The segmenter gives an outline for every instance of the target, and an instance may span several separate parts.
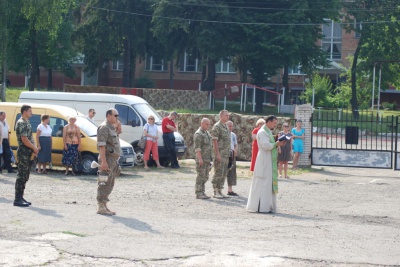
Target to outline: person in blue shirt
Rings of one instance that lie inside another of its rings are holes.
[[[305,131],[302,127],[302,122],[300,119],[296,121],[296,127],[292,129],[293,147],[293,155],[294,153],[293,162],[293,169],[297,169],[298,168],[297,166],[301,153],[303,153],[304,149],[304,141]]]

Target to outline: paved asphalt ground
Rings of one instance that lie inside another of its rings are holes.
[[[257,214],[246,212],[245,207],[251,182],[247,163],[239,163],[239,174],[238,185],[233,189],[241,196],[220,200],[196,200],[194,194],[195,171],[192,159],[181,163],[183,168],[145,171],[141,167],[125,170],[118,179],[110,199],[109,207],[117,212],[117,216],[96,215],[96,176],[64,176],[61,171],[53,171],[46,175],[33,174],[27,185],[25,197],[33,203],[29,209],[12,206],[15,174],[0,174],[0,266],[301,266],[400,266],[400,172],[389,170],[325,167],[308,172],[290,173],[290,179],[281,179],[279,183],[278,214]],[[212,195],[212,185],[208,181],[206,194]]]

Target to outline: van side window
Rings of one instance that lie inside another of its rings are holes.
[[[66,120],[56,117],[50,117],[50,120],[49,125],[51,126],[52,130],[52,136],[55,137],[62,137],[63,135],[63,127],[68,124]]]
[[[140,118],[139,117],[136,113],[131,107],[123,105],[117,105],[119,104],[115,105],[115,109],[118,111],[119,115],[119,121],[120,121],[122,125],[136,126],[140,126],[141,124]]]
[[[37,128],[38,126],[41,122],[41,117],[42,116],[38,115],[33,114],[29,120],[30,123],[32,128],[32,133],[36,133],[37,132]],[[19,112],[16,117],[16,121],[17,121],[21,118],[21,114]],[[14,128],[15,130],[15,125]]]

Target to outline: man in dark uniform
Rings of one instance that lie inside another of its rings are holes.
[[[117,176],[119,168],[118,160],[120,156],[120,144],[118,135],[114,126],[117,123],[119,115],[117,109],[109,109],[106,113],[106,120],[99,125],[97,132],[97,144],[100,152],[99,157],[100,171],[103,173],[108,173],[108,177],[105,183],[99,181],[98,186],[97,195],[97,199],[99,207],[97,213],[104,215],[115,215],[116,213],[108,209],[107,204],[109,200],[108,198],[112,191],[114,186],[115,181],[115,177]]]
[[[34,144],[34,140],[32,134],[32,129],[30,124],[29,119],[32,115],[32,111],[31,106],[27,105],[23,105],[21,108],[21,118],[17,122],[15,128],[18,143],[18,147],[17,154],[18,160],[17,167],[18,165],[17,179],[15,185],[15,195],[14,206],[27,207],[32,204],[23,198],[26,183],[29,179],[30,171],[31,164],[30,164],[32,153],[37,156],[38,152],[38,148]]]

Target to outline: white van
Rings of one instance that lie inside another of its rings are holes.
[[[91,167],[92,161],[97,161],[99,153],[97,146],[97,127],[82,114],[74,109],[68,107],[56,105],[29,103],[14,103],[9,102],[0,104],[0,110],[5,111],[7,115],[7,120],[10,126],[10,146],[15,152],[18,146],[14,126],[21,116],[20,108],[24,104],[29,104],[32,108],[32,115],[29,120],[32,126],[32,131],[34,138],[36,135],[37,126],[41,123],[41,115],[46,114],[50,116],[50,120],[49,124],[53,130],[52,133],[52,164],[56,166],[63,166],[62,161],[62,155],[64,148],[62,134],[59,136],[59,130],[63,127],[68,124],[69,117],[75,116],[77,119],[76,123],[81,130],[81,159],[82,169],[85,174],[97,174],[97,168],[93,169]],[[132,146],[128,143],[122,140],[120,140],[121,149],[119,162],[121,167],[133,167],[135,156]]]
[[[35,92],[28,91],[20,93],[19,102],[40,103],[54,104],[71,107],[84,114],[87,114],[89,109],[93,108],[96,112],[94,119],[96,124],[99,124],[105,120],[106,112],[109,108],[115,108],[119,113],[119,119],[122,125],[122,133],[119,137],[131,144],[135,150],[136,154],[135,162],[137,166],[143,164],[143,152],[141,148],[137,146],[138,142],[142,136],[144,124],[146,123],[149,115],[155,116],[155,122],[158,126],[159,130],[158,144],[160,161],[164,166],[168,165],[170,161],[168,152],[164,146],[161,127],[162,118],[145,100],[139,97],[131,95],[92,93],[75,93],[53,92]],[[176,152],[177,156],[182,156],[185,152],[186,148],[182,135],[176,132],[175,133]]]

